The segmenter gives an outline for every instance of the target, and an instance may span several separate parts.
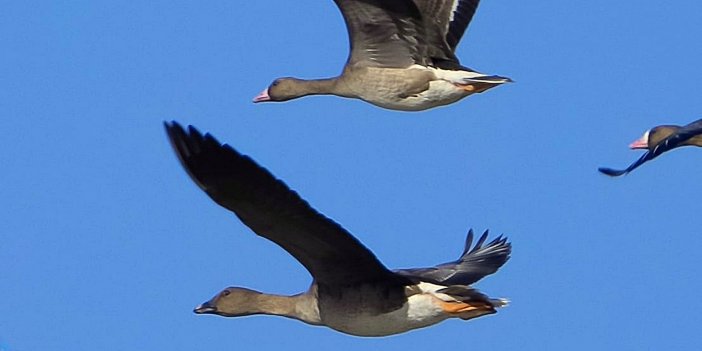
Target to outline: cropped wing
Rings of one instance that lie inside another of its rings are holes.
[[[426,45],[423,31],[421,14],[413,1],[409,0],[334,0],[345,20],[350,40],[350,53],[347,65],[352,66],[365,66],[391,68],[405,68],[415,64],[426,64]]]

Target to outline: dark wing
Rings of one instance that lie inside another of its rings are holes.
[[[510,258],[511,250],[511,244],[507,242],[507,239],[499,236],[483,247],[488,235],[488,231],[485,231],[479,239],[475,246],[471,249],[473,238],[473,232],[471,228],[467,236],[463,253],[458,260],[441,264],[434,267],[426,268],[417,268],[397,270],[396,273],[415,279],[441,285],[469,285],[474,283],[486,276],[496,272]]]
[[[640,166],[644,163],[654,158],[651,151],[648,151],[644,154],[640,158],[625,169],[621,170],[616,170],[611,168],[603,167],[598,167],[598,171],[606,175],[613,177],[621,176],[627,174]]]
[[[602,173],[609,176],[619,176],[627,174],[640,166],[644,163],[655,158],[668,151],[681,146],[685,146],[685,142],[691,138],[696,136],[702,134],[702,120],[698,120],[678,129],[674,134],[673,134],[663,140],[651,150],[642,155],[639,159],[624,170],[616,170],[609,168],[601,167],[597,169]]]
[[[365,66],[395,68],[405,68],[415,63],[426,64],[426,45],[424,39],[421,14],[412,0],[335,0],[345,20],[349,35],[350,45],[350,52],[347,66]]]
[[[295,192],[250,158],[241,154],[228,145],[221,145],[211,134],[202,135],[191,125],[186,132],[177,122],[164,123],[169,139],[184,168],[199,187],[203,190],[217,203],[235,213],[240,220],[257,234],[276,243],[297,259],[312,275],[318,283],[335,286],[368,281],[389,280],[397,276],[384,267],[373,254],[349,233],[340,226],[315,210]]]
[[[460,41],[472,19],[477,9],[480,0],[415,0],[424,17],[435,25],[440,32],[451,53],[455,52],[456,47]]]
[[[452,0],[454,1],[458,1],[458,5],[455,11],[454,11],[446,38],[449,45],[454,52],[473,17],[479,4],[479,0]]]

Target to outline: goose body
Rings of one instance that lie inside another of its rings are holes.
[[[382,336],[402,333],[407,331],[432,325],[440,322],[450,317],[440,307],[440,302],[431,291],[410,295],[399,308],[380,314],[365,310],[348,309],[348,304],[342,300],[332,300],[329,305],[320,300],[321,310],[325,312],[322,316],[322,322],[331,328],[348,334],[360,336]],[[378,299],[377,295],[372,298]],[[343,302],[337,305],[339,301]]]
[[[380,314],[367,310],[349,309],[349,304],[342,300],[332,300],[330,306],[320,300],[320,310],[325,312],[321,317],[323,324],[340,332],[358,336],[387,336],[433,325],[450,318],[457,318],[470,319],[482,315],[494,313],[489,307],[471,306],[465,306],[453,296],[440,292],[445,286],[422,282],[413,286],[405,287],[406,300],[399,308]],[[507,301],[503,299],[490,299],[493,308],[506,306]],[[455,311],[454,304],[460,304],[467,310],[460,312]],[[372,297],[378,299],[377,295]]]
[[[695,146],[702,147],[702,119],[701,119],[684,126],[672,125],[659,125],[645,132],[642,137],[633,142],[628,146],[632,149],[641,149],[648,150],[641,157],[625,169],[619,170],[603,167],[597,169],[603,174],[614,177],[627,174],[647,162],[657,157],[666,152],[679,147],[688,146]]]
[[[453,71],[415,65],[407,69],[367,68],[359,71],[350,79],[340,78],[338,84],[344,88],[338,90],[344,92],[346,97],[354,97],[386,109],[408,111],[419,111],[452,103],[457,101],[471,94],[490,88],[492,83],[480,82],[481,74],[469,71]],[[459,86],[454,82],[466,81],[466,83]]]
[[[455,49],[478,6],[479,0],[335,0],[346,22],[351,45],[349,57],[342,74],[334,79],[305,80],[293,78],[278,78],[260,94],[254,98],[254,102],[285,101],[309,95],[327,94],[350,98],[356,98],[387,109],[407,111],[419,111],[453,103],[472,94],[479,93],[512,80],[505,77],[482,74],[461,65],[455,54]]]
[[[473,232],[469,230],[461,256],[456,260],[432,267],[389,270],[363,245],[339,225],[316,211],[293,191],[265,169],[227,145],[222,145],[209,134],[203,135],[191,126],[187,131],[175,122],[165,124],[172,145],[182,164],[195,183],[216,202],[234,213],[245,224],[257,234],[276,243],[294,257],[311,273],[313,280],[308,291],[292,296],[272,295],[241,287],[228,287],[195,309],[197,314],[214,314],[231,317],[259,314],[276,315],[296,319],[312,325],[322,325],[344,333],[360,336],[382,336],[396,334],[438,323],[449,318],[460,318],[466,320],[495,313],[498,308],[506,305],[506,300],[489,298],[469,285],[498,270],[510,258],[511,246],[505,238],[499,237],[486,244],[487,230],[473,246]]]

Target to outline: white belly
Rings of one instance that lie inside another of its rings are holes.
[[[382,315],[354,314],[338,311],[330,313],[328,317],[322,316],[322,323],[336,330],[349,334],[360,336],[386,336],[401,333],[410,330],[424,327],[438,323],[448,318],[448,317],[434,300],[435,298],[427,294],[417,294],[409,297],[407,303],[400,309]]]

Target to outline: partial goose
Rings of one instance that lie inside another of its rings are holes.
[[[345,20],[349,34],[350,54],[341,76],[329,79],[307,80],[292,78],[279,78],[260,94],[254,98],[254,102],[275,101],[285,101],[309,95],[327,94],[360,99],[383,108],[407,111],[418,111],[452,103],[472,94],[479,93],[506,82],[512,82],[509,78],[483,74],[462,66],[455,54],[455,49],[477,9],[479,0],[334,0]]]
[[[695,146],[702,147],[702,118],[685,126],[669,125],[663,125],[657,126],[645,132],[643,136],[629,145],[631,149],[645,149],[648,151],[627,168],[622,170],[615,170],[610,168],[600,167],[598,170],[604,174],[611,176],[619,176],[627,174],[640,166],[644,163],[657,157],[663,153],[678,147],[687,146]]]
[[[260,314],[277,315],[296,319],[314,325],[324,325],[344,333],[361,336],[385,336],[431,325],[453,317],[466,320],[495,313],[497,308],[506,305],[506,300],[489,298],[468,285],[498,270],[509,259],[511,247],[506,238],[499,237],[486,244],[487,230],[472,248],[473,232],[469,232],[462,255],[458,260],[433,267],[390,271],[365,247],[342,227],[310,207],[308,203],[265,169],[227,145],[222,145],[209,134],[203,136],[191,125],[187,131],[175,122],[164,124],[171,143],[182,164],[195,183],[217,203],[235,213],[241,221],[257,234],[276,243],[299,261],[312,275],[313,281],[308,291],[292,296],[271,295],[239,287],[229,287],[196,308],[194,312],[232,317]]]

